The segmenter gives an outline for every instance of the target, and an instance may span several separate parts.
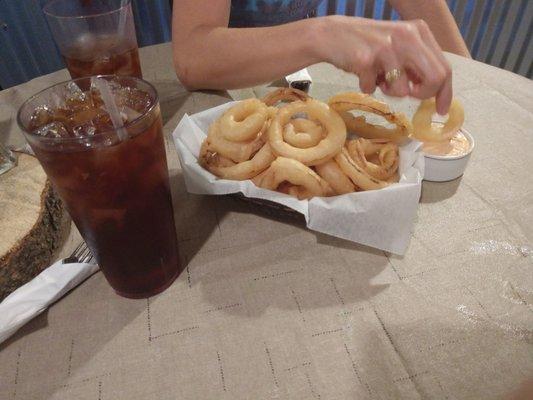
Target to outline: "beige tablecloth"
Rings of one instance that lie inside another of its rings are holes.
[[[0,399],[158,399],[500,399],[533,374],[533,83],[525,78],[475,62],[450,56],[455,72],[455,89],[467,112],[466,128],[475,135],[478,144],[464,178],[444,184],[425,183],[412,243],[406,256],[401,258],[305,230],[301,224],[268,218],[230,199],[187,195],[171,141],[167,141],[175,210],[182,260],[187,268],[169,290],[148,300],[126,300],[115,295],[99,272],[0,347]],[[142,49],[144,75],[159,88],[167,137],[185,112],[193,113],[229,100],[226,94],[185,92],[176,81],[170,60],[169,44]],[[0,93],[0,129],[12,144],[20,140],[14,120],[15,110],[28,95],[68,76],[64,70]],[[356,79],[325,64],[309,68],[314,79],[313,94],[322,99],[342,88],[356,87]],[[73,232],[62,253],[66,255],[80,238]]]

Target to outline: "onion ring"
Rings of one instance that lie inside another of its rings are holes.
[[[360,141],[363,146],[362,147],[364,151],[365,156],[368,157],[373,155],[377,155],[383,148],[386,145],[395,142],[385,139],[370,139],[360,138]]]
[[[420,141],[429,142],[437,142],[451,139],[462,126],[464,122],[464,110],[459,100],[453,99],[449,111],[447,120],[443,125],[439,124],[432,124],[432,117],[436,112],[436,100],[433,98],[422,101],[412,119],[413,131],[413,136]]]
[[[369,95],[355,92],[347,92],[331,97],[327,104],[340,114],[350,132],[362,137],[372,139],[383,138],[398,142],[404,139],[410,135],[412,131],[412,127],[411,123],[403,113],[396,113],[392,112],[387,104],[377,100]],[[387,128],[383,126],[371,124],[367,122],[365,116],[360,116],[356,117],[348,112],[354,110],[359,110],[369,112],[381,116],[389,122],[397,126],[394,128]]]
[[[334,158],[340,168],[351,180],[356,186],[363,190],[374,190],[381,189],[388,186],[388,182],[377,179],[373,177],[355,163],[351,158],[346,148],[343,148],[341,153],[340,153]]]
[[[214,152],[209,149],[209,142],[205,139],[202,144],[200,149],[200,153],[198,158],[200,165],[201,165],[208,170],[211,165],[215,165],[217,167],[230,167],[236,165],[236,163],[230,159],[225,157],[218,153]]]
[[[283,133],[283,140],[294,147],[303,148],[309,148],[317,145],[324,136],[324,132],[322,127],[314,122],[313,121],[301,118],[294,118],[285,127]]]
[[[303,187],[294,185],[286,181],[285,181],[280,184],[276,190],[281,193],[282,193],[298,198],[308,198],[312,197],[307,190]]]
[[[250,160],[238,163],[234,163],[230,160],[216,153],[211,153],[206,146],[202,145],[199,161],[202,166],[220,178],[234,180],[246,180],[254,177],[269,167],[275,158],[267,142],[263,146]]]
[[[398,146],[390,142],[381,144],[372,143],[365,139],[360,138],[346,141],[346,148],[349,155],[356,164],[374,178],[385,181],[396,174],[399,165]],[[374,154],[378,153],[379,164],[370,161],[366,158],[371,154]]]
[[[294,159],[308,166],[320,164],[330,159],[341,151],[344,145],[346,138],[346,128],[341,118],[326,104],[313,99],[309,99],[305,102],[297,101],[290,104],[279,109],[277,114],[271,122],[268,132],[268,140],[274,153],[278,156],[290,158]],[[310,119],[317,120],[324,128],[326,135],[316,146],[303,149],[292,146],[284,141],[283,136],[283,131],[286,124],[290,122],[292,116],[298,113],[306,113]]]
[[[261,99],[263,103],[269,106],[274,106],[281,102],[285,102],[304,101],[311,98],[308,94],[300,90],[292,88],[279,88],[269,93]]]
[[[350,180],[339,167],[335,160],[329,160],[328,162],[315,166],[315,169],[318,175],[328,182],[335,192],[339,195],[351,193],[357,190]]]
[[[208,135],[206,139],[208,149],[213,153],[217,153],[237,163],[247,161],[251,158],[251,156],[263,147],[264,141],[262,137],[263,131],[257,133],[255,138],[246,142],[236,142],[227,140],[220,134],[219,124],[216,120],[209,128]]]
[[[262,129],[268,117],[268,113],[267,108],[264,103],[257,99],[252,98],[240,102],[226,111],[219,120],[219,125],[220,133],[224,139],[235,142],[248,141],[253,139]]]
[[[334,192],[330,185],[310,168],[296,160],[283,157],[279,157],[273,161],[269,168],[254,178],[252,180],[256,186],[271,190],[276,190],[283,182],[287,182],[299,187],[296,194],[299,199],[314,197],[318,196],[322,197],[332,195]]]

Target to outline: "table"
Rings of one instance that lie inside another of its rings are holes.
[[[172,68],[170,44],[141,49],[144,76],[160,91],[181,257],[186,269],[168,291],[147,300],[127,300],[115,295],[99,272],[30,323],[0,347],[0,398],[7,399],[398,399],[496,399],[510,392],[533,373],[533,83],[527,79],[480,63],[448,55],[455,72],[455,89],[467,112],[466,128],[476,136],[476,148],[464,178],[443,184],[425,183],[412,243],[404,258],[305,230],[301,223],[270,218],[228,198],[187,195],[170,135],[184,113],[192,113],[229,101],[228,93],[208,92],[187,93],[177,81]],[[69,78],[63,70],[0,93],[0,127],[12,144],[22,140],[15,123],[15,111],[26,97],[47,85]],[[356,88],[356,79],[322,63],[310,68],[317,98],[343,88]],[[67,255],[81,239],[74,228],[60,255]],[[248,91],[232,92],[238,98]]]

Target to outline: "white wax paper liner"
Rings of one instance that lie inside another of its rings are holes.
[[[201,144],[206,136],[210,124],[236,102],[231,102],[190,116],[186,113],[172,134],[180,160],[187,188],[190,193],[218,195],[242,192],[246,196],[268,200],[287,206],[303,214],[308,228],[317,231],[400,255],[404,254],[408,246],[421,192],[421,184],[424,173],[424,158],[419,142],[411,141],[400,147],[400,182],[381,190],[358,192],[345,195],[326,198],[315,198],[308,200],[300,200],[284,194],[259,188],[250,181],[236,181],[220,179],[201,167],[197,160]]]
[[[98,270],[98,266],[94,264],[82,263],[74,263],[62,264],[62,259],[42,272],[32,280],[19,288],[6,297],[0,304],[0,343],[7,339],[25,324],[48,308],[48,306],[55,302]]]

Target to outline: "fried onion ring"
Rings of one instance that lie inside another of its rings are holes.
[[[303,187],[294,185],[286,181],[284,181],[278,186],[277,191],[297,198],[308,198],[312,197],[307,190]]]
[[[329,160],[328,162],[315,166],[317,174],[330,184],[330,185],[336,193],[338,195],[355,192],[356,188],[350,180],[344,173],[340,168],[335,160]]]
[[[288,192],[296,194],[299,199],[309,198],[319,196],[331,196],[334,192],[330,185],[310,168],[296,160],[283,157],[279,157],[273,161],[269,168],[254,178],[252,180],[256,186],[271,190],[275,190],[284,182],[288,182],[291,184],[300,187],[296,190],[289,187]]]
[[[219,120],[219,127],[221,136],[227,140],[237,142],[253,140],[262,129],[268,117],[268,113],[266,105],[258,99],[251,98],[240,102],[226,111]]]
[[[336,156],[335,159],[340,168],[351,180],[356,186],[363,190],[374,190],[381,189],[389,185],[388,182],[377,179],[373,177],[360,167],[357,164],[350,156],[347,149],[343,148],[341,153]]]
[[[432,124],[432,118],[436,111],[436,100],[433,98],[422,101],[412,119],[413,131],[413,136],[420,141],[429,142],[436,142],[450,140],[462,126],[464,122],[464,110],[459,100],[453,99],[449,111],[447,121],[443,124]]]
[[[382,138],[398,142],[403,140],[410,135],[412,131],[412,127],[411,123],[403,113],[396,113],[392,112],[387,104],[377,100],[369,95],[355,92],[346,92],[334,96],[327,102],[331,107],[340,114],[350,132],[362,137],[371,139]],[[367,122],[365,116],[360,116],[356,117],[348,112],[353,110],[357,110],[369,112],[380,116],[396,126],[395,128],[387,128],[383,126],[371,124]]]
[[[385,181],[395,175],[398,169],[399,161],[398,146],[390,142],[379,144],[361,138],[346,141],[346,147],[349,155],[356,164],[370,175],[377,179]],[[379,164],[371,161],[366,157],[378,153],[378,158]]]
[[[308,94],[300,90],[292,88],[279,88],[269,93],[261,99],[263,103],[269,106],[276,106],[279,102],[284,102],[305,101],[310,98],[311,98]]]
[[[268,140],[274,153],[278,156],[290,158],[294,159],[308,166],[320,164],[330,159],[341,151],[344,145],[346,138],[346,128],[341,117],[325,104],[313,99],[309,99],[305,102],[297,101],[290,104],[279,109],[277,114],[271,122],[268,132]],[[283,140],[283,131],[285,126],[291,121],[291,117],[299,113],[306,113],[310,119],[318,121],[324,128],[326,136],[315,146],[303,149],[291,145]]]
[[[225,139],[220,132],[219,124],[216,120],[209,128],[208,135],[206,139],[208,149],[214,153],[218,153],[224,157],[229,159],[237,163],[246,161],[263,146],[264,142],[262,135],[263,132],[256,133],[256,137],[249,141],[243,142],[236,142]]]
[[[294,147],[303,148],[309,148],[317,145],[324,136],[323,128],[318,124],[310,120],[302,118],[294,118],[285,127],[283,133],[283,140]]]
[[[272,162],[275,158],[267,142],[263,146],[250,160],[238,163],[234,163],[230,160],[216,153],[210,152],[206,146],[202,145],[199,161],[202,166],[217,176],[224,179],[239,180],[246,180],[254,177],[269,167]]]

